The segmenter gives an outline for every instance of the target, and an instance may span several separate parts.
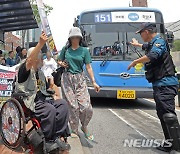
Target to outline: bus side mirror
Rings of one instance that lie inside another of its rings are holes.
[[[76,17],[78,18],[74,18],[73,28],[74,27],[79,27],[79,16]]]
[[[167,31],[166,34],[167,41],[171,49],[173,47],[174,37],[174,35],[172,31]]]

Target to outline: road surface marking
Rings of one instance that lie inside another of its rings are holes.
[[[141,112],[141,113],[145,115],[143,116],[147,116],[152,119],[153,119],[157,122],[160,123],[159,119],[155,117],[150,114],[143,111],[144,110],[137,109],[137,111]]]
[[[137,132],[142,136],[147,139],[146,135],[145,135],[139,131],[138,131],[136,127],[131,124],[122,117],[116,113],[116,112],[111,109],[107,109],[120,119],[133,129]]]
[[[148,99],[142,98],[145,100],[151,102],[155,104],[155,101]],[[178,109],[174,109],[179,112],[180,112],[180,110]]]

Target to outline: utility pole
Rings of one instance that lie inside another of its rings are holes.
[[[27,30],[27,36],[26,45],[26,49],[29,49],[29,31],[31,30]]]

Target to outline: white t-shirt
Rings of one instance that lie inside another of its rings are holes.
[[[43,65],[42,70],[46,78],[47,77],[52,77],[52,73],[57,69],[57,63],[56,62],[52,57],[49,61],[47,58],[43,60]]]

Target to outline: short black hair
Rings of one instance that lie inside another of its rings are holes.
[[[19,53],[23,50],[22,49],[19,45],[16,49],[16,52]]]
[[[22,49],[21,47],[21,51],[25,49],[25,50],[27,49],[23,47]]]
[[[4,54],[3,53],[2,49],[1,51],[0,49],[0,55]]]
[[[9,54],[10,55],[13,51],[9,51],[8,55]]]

